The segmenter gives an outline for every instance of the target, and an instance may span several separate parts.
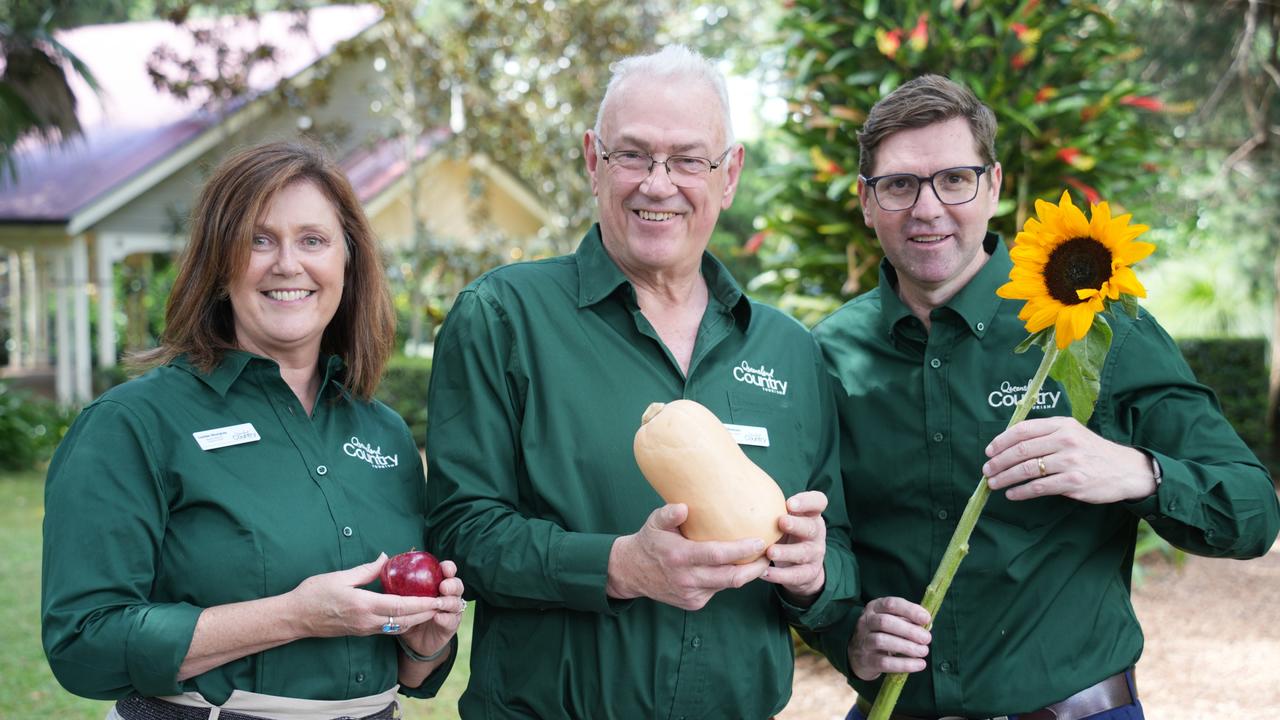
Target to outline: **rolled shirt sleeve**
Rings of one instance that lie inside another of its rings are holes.
[[[188,650],[200,609],[187,603],[153,603],[148,600],[168,512],[165,491],[141,421],[123,405],[102,400],[83,411],[56,452],[46,480],[42,594],[42,640],[54,676],[72,693],[98,699],[117,699],[136,691],[146,695],[169,695],[183,692],[176,674]]]
[[[462,573],[479,581],[468,587],[490,602],[509,607],[545,608],[558,607],[604,613],[613,612],[616,606],[605,594],[609,553],[617,535],[570,532],[551,521],[520,514],[516,473],[523,389],[529,381],[514,346],[514,335],[500,306],[471,289],[459,295],[437,340],[428,404],[432,411],[427,440],[430,480],[428,484],[432,545],[459,563]]]
[[[1111,391],[1100,399],[1097,411],[1099,430],[1104,436],[1144,450],[1158,461],[1164,476],[1155,496],[1126,505],[1130,511],[1146,519],[1158,534],[1176,546],[1199,555],[1248,559],[1265,554],[1280,533],[1280,507],[1270,475],[1225,419],[1213,391],[1197,382],[1174,342],[1146,312],[1113,343],[1111,360],[1101,383]]]

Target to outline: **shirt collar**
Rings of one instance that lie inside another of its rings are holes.
[[[983,248],[990,256],[977,273],[953,298],[943,305],[963,318],[967,327],[977,338],[982,338],[991,327],[992,321],[1002,301],[996,294],[996,289],[1007,282],[1013,265],[1008,251],[998,234],[989,231],[983,239]],[[896,271],[886,257],[880,264],[881,314],[882,328],[891,335],[898,323],[913,315],[896,293],[897,279]]]
[[[630,282],[604,248],[599,223],[592,226],[575,253],[579,276],[578,308],[584,308],[602,301],[613,294],[621,285],[630,288]],[[751,316],[750,301],[725,266],[709,252],[703,251],[701,263],[701,272],[707,285],[710,296],[732,312],[738,323],[745,327],[749,327]]]
[[[241,375],[251,362],[259,361],[275,365],[274,361],[242,350],[230,349],[223,352],[222,360],[207,374],[190,362],[186,355],[180,355],[171,361],[172,365],[188,372],[201,381],[221,396],[225,397],[229,389]],[[340,384],[342,371],[346,365],[340,357],[336,355],[327,355],[322,360],[322,388],[327,388],[331,380]]]

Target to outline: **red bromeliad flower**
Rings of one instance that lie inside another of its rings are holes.
[[[913,50],[919,52],[924,50],[928,44],[928,23],[929,13],[925,12],[919,16],[916,25],[909,35],[909,43]]]
[[[1126,95],[1119,100],[1120,104],[1132,107],[1158,112],[1165,109],[1164,103],[1158,98],[1147,96]]]
[[[1063,181],[1083,194],[1091,205],[1099,204],[1102,200],[1100,193],[1093,187],[1073,177],[1062,177]]]
[[[891,59],[895,58],[897,52],[901,46],[903,33],[902,29],[895,29],[888,31],[878,28],[875,31],[876,44],[879,51],[887,57]]]

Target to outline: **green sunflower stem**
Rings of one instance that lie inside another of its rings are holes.
[[[931,618],[935,618],[963,559],[969,552],[969,540],[990,495],[987,479],[984,475],[968,501],[932,580],[927,587],[921,604],[928,612]],[[1024,395],[1017,405],[1006,427],[1010,428],[1025,419],[1035,404],[1037,397],[1060,351],[1051,334],[1046,344],[1045,354]],[[888,720],[895,706],[907,678],[908,673],[890,673],[885,677],[867,720]]]

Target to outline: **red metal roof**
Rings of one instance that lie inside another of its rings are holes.
[[[191,50],[190,34],[165,21],[89,26],[58,33],[56,38],[87,64],[103,90],[99,98],[77,77],[71,78],[84,135],[64,144],[24,143],[16,152],[18,183],[0,177],[0,223],[65,222],[101,196],[162,159],[219,122],[219,117],[202,109],[204,98],[197,97],[184,101],[154,88],[145,65],[155,48],[165,43],[181,54]],[[380,20],[380,12],[374,6],[331,6],[310,11],[307,35],[290,31],[297,18],[289,13],[265,13],[259,23],[228,24],[228,40],[234,47],[253,47],[265,39],[278,48],[278,63],[258,65],[250,76],[251,95],[256,95],[301,72],[340,43],[359,34]],[[239,98],[239,106],[252,98]]]

